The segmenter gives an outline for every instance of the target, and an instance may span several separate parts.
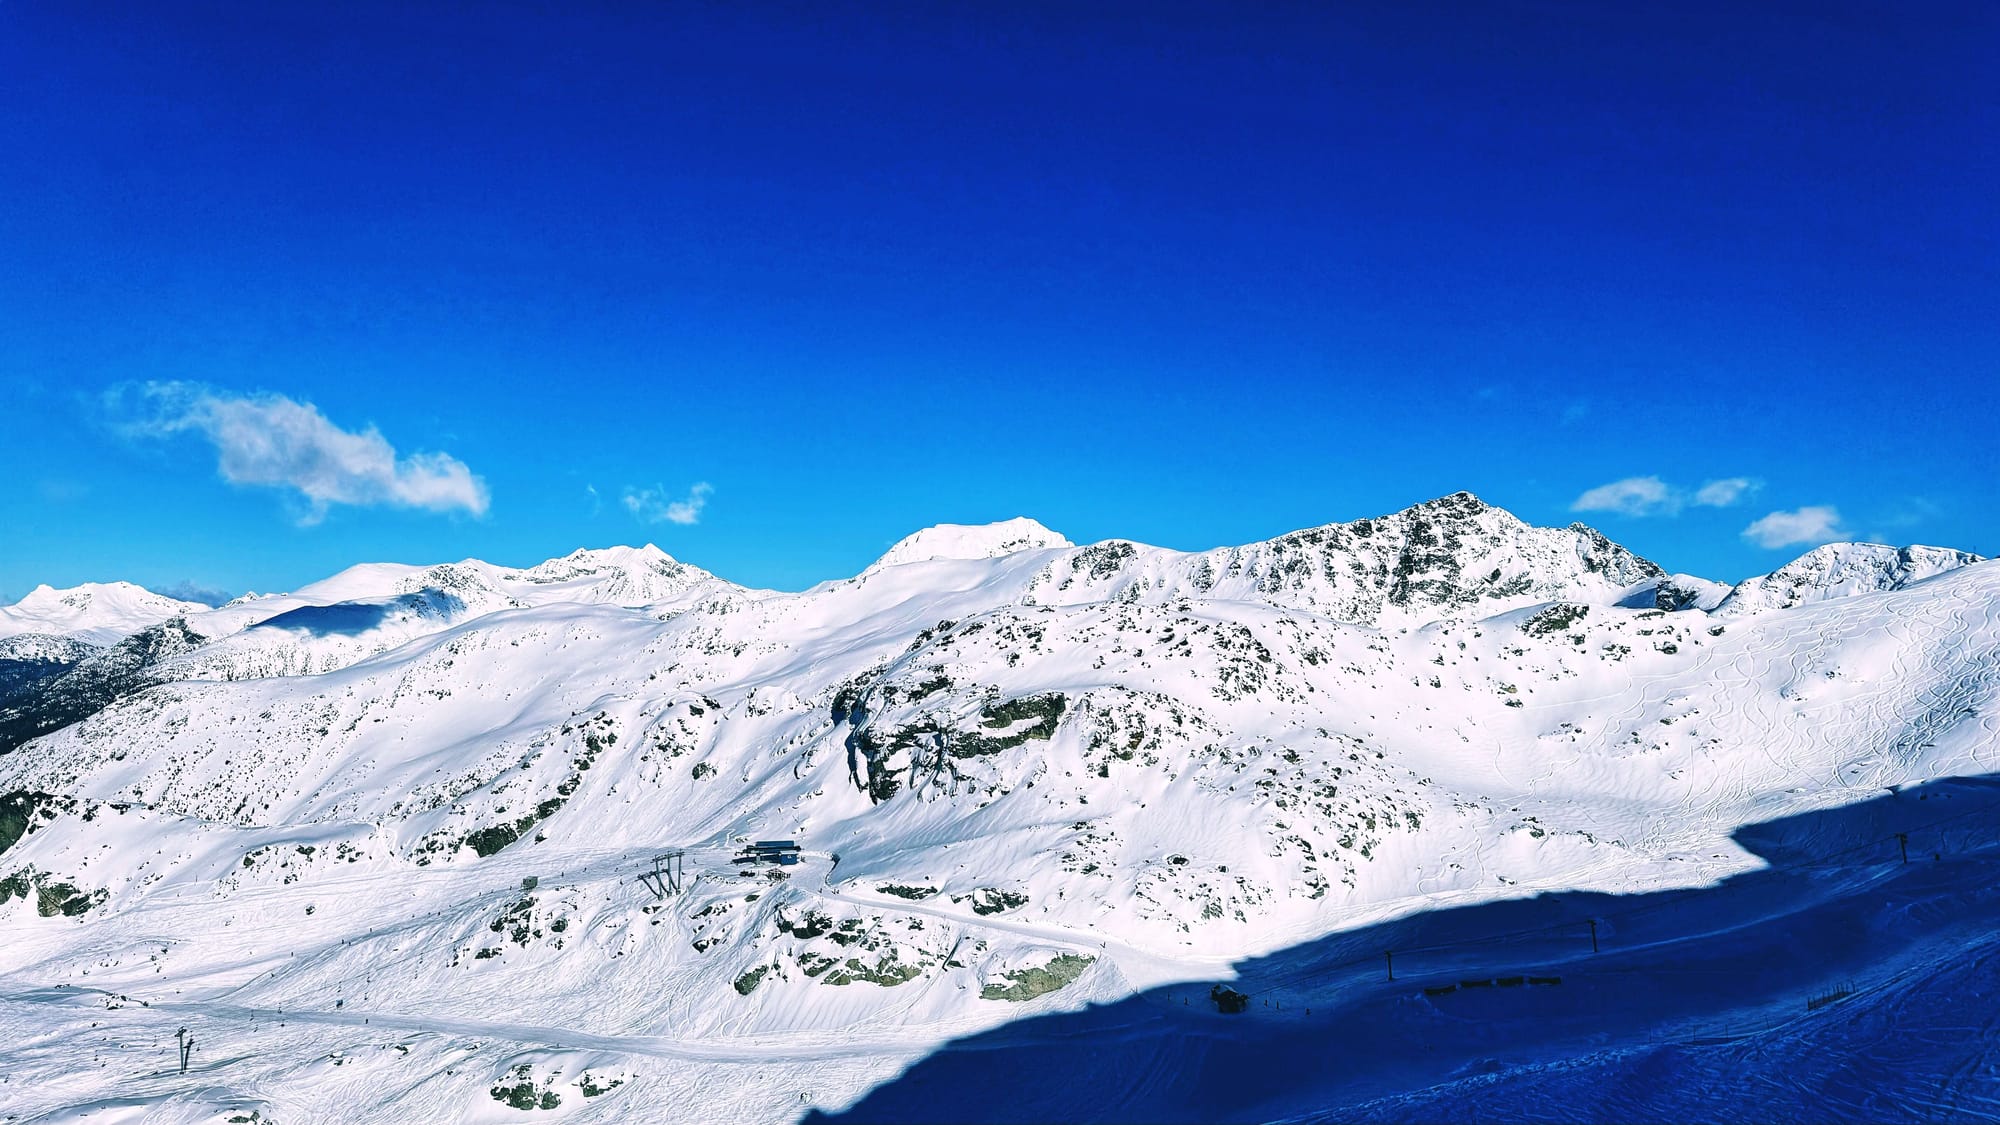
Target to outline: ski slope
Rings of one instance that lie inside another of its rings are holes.
[[[59,696],[88,712],[0,757],[0,1120],[1400,1119],[1471,1115],[1477,1090],[1512,1083],[1520,1117],[1561,1102],[1645,1118],[1636,1097],[1580,1102],[1547,1075],[1615,1067],[1669,1030],[1746,1044],[1801,994],[1845,973],[1874,989],[1842,1001],[1844,1012],[1957,971],[1947,955],[1986,926],[1986,844],[1965,835],[1923,869],[1881,866],[1884,833],[1903,832],[1871,809],[1980,802],[2000,754],[2000,568],[1938,549],[1829,548],[1726,593],[1671,575],[1581,526],[1535,529],[1465,494],[1267,542],[1191,554],[1118,541],[1078,546],[1033,522],[931,529],[854,577],[799,593],[749,591],[655,550],[584,552],[522,570],[468,562],[359,568],[295,592],[180,617],[187,642],[132,656],[139,634],[3,701],[29,711],[125,645],[124,677]],[[1733,959],[1734,941],[1796,942],[1886,890],[1943,923],[1928,934],[1823,942],[1780,974]],[[1412,995],[1408,980],[1556,974],[1561,986],[1505,988],[1520,1010],[1476,1006],[1500,995]],[[804,861],[789,869],[730,862],[746,839],[798,839]],[[686,893],[659,898],[638,879],[667,848],[685,849]],[[1315,1079],[1276,1080],[1337,1048],[1369,1061]],[[1259,1003],[1227,1023],[1204,998],[1226,980]],[[1980,1055],[1963,1059],[1962,1105],[1987,1088]],[[198,1040],[185,1076],[173,1034],[186,1026]],[[1726,1076],[1729,1043],[1694,1053]],[[1814,867],[1852,847],[1867,860]],[[1620,915],[1610,901],[1666,905]],[[1243,1076],[1263,1075],[1264,1095],[1243,1092]]]

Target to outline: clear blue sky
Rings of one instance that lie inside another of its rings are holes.
[[[667,5],[118,5],[16,0],[0,7],[0,474],[0,598],[91,579],[283,590],[361,560],[531,562],[581,546],[646,541],[737,581],[793,588],[853,572],[910,529],[1029,514],[1080,541],[1115,536],[1196,549],[1382,512],[1463,487],[1538,523],[1590,522],[1670,568],[1732,579],[1771,568],[1832,534],[2000,551],[1994,424],[2000,413],[2000,5],[1369,4],[1273,6]]]

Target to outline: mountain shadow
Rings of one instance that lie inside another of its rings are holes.
[[[388,620],[397,606],[395,602],[348,602],[329,605],[304,606],[278,614],[248,626],[244,632],[271,630],[297,630],[315,636],[360,635],[376,629]]]
[[[2000,1120],[2000,778],[1989,774],[1885,792],[1854,804],[1743,827],[1733,839],[1770,865],[1696,889],[1627,894],[1573,892],[1424,912],[1239,962],[1226,984],[1249,997],[1246,1011],[1225,1015],[1210,998],[1210,981],[1157,987],[1114,1003],[1028,1018],[946,1044],[842,1113],[812,1112],[807,1122],[999,1122]]]
[[[81,660],[0,657],[0,709],[9,706],[18,697],[24,698],[41,685],[74,667]]]
[[[298,607],[247,626],[246,631],[275,629],[301,631],[314,636],[357,636],[370,632],[400,614],[445,620],[464,614],[466,606],[462,599],[448,592],[427,587],[421,590],[381,601],[354,601]]]
[[[184,618],[175,618],[140,631],[108,649],[14,691],[0,705],[0,754],[8,753],[31,740],[89,717],[120,699],[157,685],[160,681],[150,668],[164,659],[187,653],[208,640],[188,627]]]

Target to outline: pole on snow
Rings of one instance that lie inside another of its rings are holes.
[[[1599,952],[1598,931],[1598,921],[1592,918],[1589,922],[1593,951],[1593,955]]]

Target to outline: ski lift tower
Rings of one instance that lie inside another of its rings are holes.
[[[640,875],[640,880],[659,898],[664,898],[671,894],[680,894],[685,888],[683,864],[684,849],[675,849],[653,856],[651,870]]]

